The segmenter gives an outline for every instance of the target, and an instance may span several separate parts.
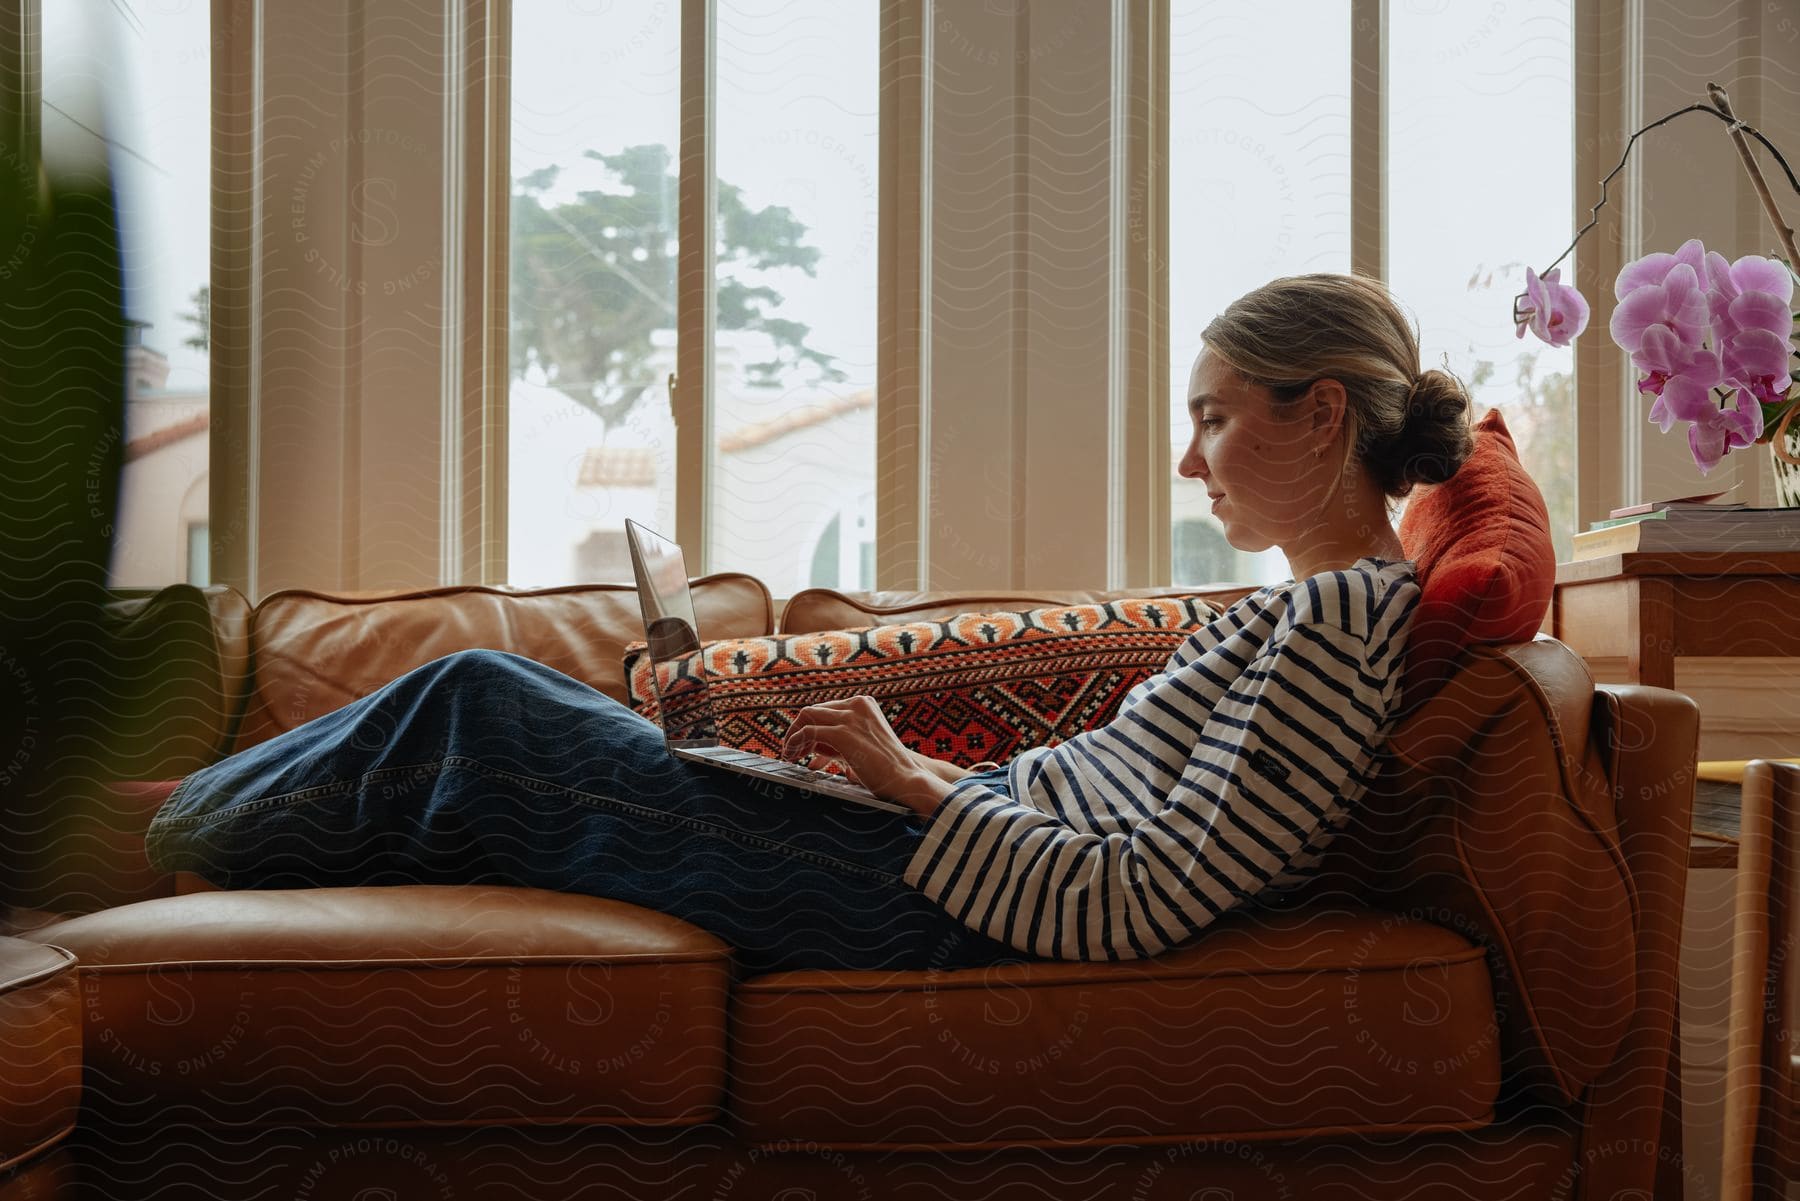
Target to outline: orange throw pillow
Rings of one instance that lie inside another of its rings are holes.
[[[1518,458],[1514,441],[1497,409],[1492,409],[1472,427],[1474,451],[1451,479],[1436,486],[1421,486],[1406,506],[1398,531],[1403,548],[1416,565],[1421,594],[1410,637],[1402,683],[1402,704],[1409,709],[1443,685],[1461,651],[1468,646],[1530,641],[1536,636],[1551,603],[1556,566],[1547,510],[1542,494]]]

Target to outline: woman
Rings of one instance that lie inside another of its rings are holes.
[[[1108,726],[972,774],[905,749],[868,697],[808,707],[792,723],[782,754],[836,756],[869,788],[914,810],[911,816],[801,794],[670,757],[656,726],[591,688],[534,661],[495,650],[466,651],[429,662],[354,703],[186,777],[155,818],[146,841],[158,868],[192,870],[227,888],[482,881],[610,896],[681,916],[729,941],[742,969],[964,967],[1020,957],[1115,959],[1151,956],[1196,934],[1224,912],[1299,881],[1356,803],[1394,707],[1407,629],[1420,590],[1390,522],[1388,500],[1451,475],[1470,451],[1467,396],[1450,374],[1419,370],[1417,339],[1382,285],[1359,277],[1317,274],[1277,280],[1236,301],[1206,328],[1187,397],[1194,432],[1178,471],[1205,484],[1230,543],[1245,551],[1281,547],[1294,578],[1253,592],[1178,647],[1162,672],[1134,688]]]

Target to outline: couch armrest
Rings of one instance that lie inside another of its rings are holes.
[[[68,1135],[75,1125],[81,1084],[82,1047],[81,1012],[73,955],[63,949],[0,936],[0,1177],[36,1160]]]
[[[21,857],[13,876],[15,892],[35,909],[80,914],[175,893],[173,877],[149,865],[143,838],[152,818],[180,781],[169,779],[153,781],[82,782],[56,798],[52,816],[39,830],[40,853]]]
[[[1584,1099],[1579,1196],[1586,1201],[1604,1201],[1621,1196],[1680,1197],[1681,1155],[1659,1152],[1679,1066],[1672,1053],[1678,995],[1680,933],[1687,878],[1687,855],[1699,734],[1699,709],[1689,697],[1669,690],[1633,685],[1601,685],[1595,690],[1594,741],[1603,751],[1617,809],[1619,841],[1639,897],[1636,1006],[1617,1057],[1589,1089]]]

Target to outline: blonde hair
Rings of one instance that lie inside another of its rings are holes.
[[[1205,346],[1247,383],[1269,389],[1278,407],[1298,399],[1317,380],[1330,377],[1343,385],[1355,434],[1354,454],[1388,497],[1406,497],[1416,483],[1440,483],[1453,475],[1473,450],[1469,424],[1470,399],[1459,378],[1438,367],[1420,372],[1417,333],[1381,282],[1359,275],[1312,273],[1277,279],[1233,301],[1201,334]]]

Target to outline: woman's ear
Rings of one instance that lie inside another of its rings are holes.
[[[1312,426],[1310,434],[1314,442],[1316,455],[1322,457],[1335,442],[1340,432],[1347,428],[1347,393],[1340,381],[1327,377],[1314,382],[1309,394],[1314,406],[1311,415]]]

